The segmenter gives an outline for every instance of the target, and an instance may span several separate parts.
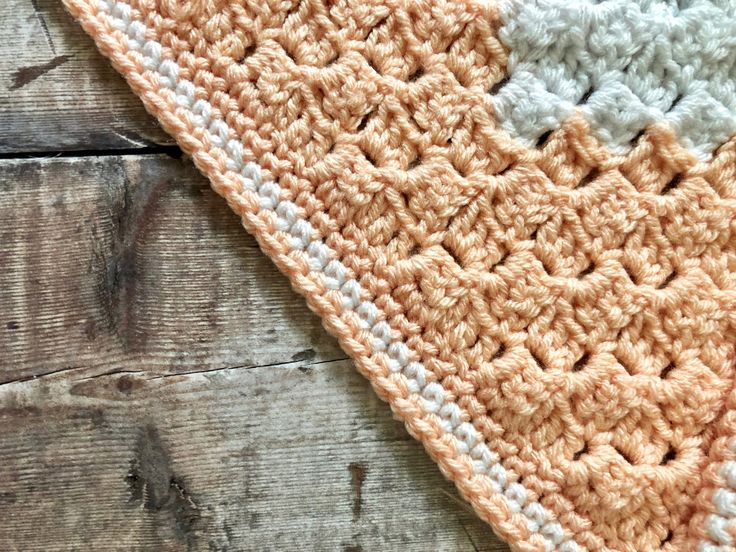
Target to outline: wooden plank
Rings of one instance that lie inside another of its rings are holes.
[[[0,348],[13,354],[13,365],[4,369],[0,381],[25,379],[58,370],[77,369],[96,372],[125,368],[133,361],[160,372],[273,363],[287,360],[294,354],[325,359],[345,357],[332,339],[328,338],[313,315],[241,227],[240,222],[188,161],[159,156],[4,161],[1,183],[0,218],[3,222],[0,239],[0,261],[6,269],[0,271],[0,329]],[[304,350],[295,348],[295,343],[305,344]]]
[[[136,149],[158,144],[169,145],[173,142],[147,113],[123,80],[97,51],[92,41],[65,11],[59,0],[4,0],[0,16],[0,34],[14,39],[0,42],[0,154],[52,151],[120,149]]]
[[[188,161],[160,156],[0,161],[0,385],[0,541],[4,550],[397,550],[508,550],[461,500],[421,448],[392,417],[311,313]]]

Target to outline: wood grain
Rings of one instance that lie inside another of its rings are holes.
[[[419,445],[390,414],[310,312],[188,160],[151,155],[0,161],[0,454],[0,550],[112,550],[338,550],[343,551],[396,550],[499,551],[507,549],[460,499]]]
[[[160,144],[169,145],[173,142],[147,113],[123,80],[97,51],[92,41],[65,11],[59,0],[3,0],[0,16],[0,34],[8,39],[0,41],[0,153],[5,155],[32,152],[53,152],[75,150],[141,149]]]

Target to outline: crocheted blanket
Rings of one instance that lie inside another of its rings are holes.
[[[736,3],[727,0],[64,0],[69,10],[236,213],[369,380],[485,521],[516,550],[605,551],[697,550],[701,552],[736,551],[736,393],[734,389],[736,309]]]

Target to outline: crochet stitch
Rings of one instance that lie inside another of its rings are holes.
[[[610,0],[603,2],[588,0],[551,0],[528,2],[514,0],[503,3],[505,24],[498,36],[509,50],[508,81],[494,98],[494,107],[504,129],[531,147],[544,132],[556,129],[580,107],[592,125],[594,133],[615,153],[628,153],[633,140],[649,126],[658,122],[666,122],[676,131],[679,141],[706,160],[719,145],[736,133],[736,65],[733,58],[736,45],[736,3],[725,1],[666,2],[647,0]]]
[[[477,2],[374,0],[65,0],[67,7],[226,200],[365,375],[482,517],[517,550],[736,551],[736,392],[733,388],[736,328],[736,243],[735,10],[727,0],[670,2],[653,0]]]

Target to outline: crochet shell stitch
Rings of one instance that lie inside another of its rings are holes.
[[[69,10],[236,213],[370,381],[478,513],[515,551],[736,551],[736,137],[736,2],[721,0],[63,0]]]

